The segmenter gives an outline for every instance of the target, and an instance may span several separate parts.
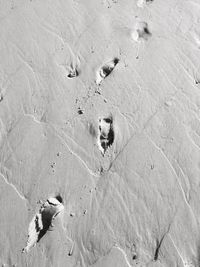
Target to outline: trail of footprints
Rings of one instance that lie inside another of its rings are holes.
[[[28,237],[26,245],[22,250],[22,252],[29,252],[31,248],[35,246],[53,225],[53,221],[56,217],[64,208],[63,201],[60,195],[55,197],[51,197],[44,202],[40,208],[31,221],[28,228]],[[105,154],[109,147],[111,147],[113,144],[115,136],[113,126],[113,119],[112,115],[105,117],[99,118],[98,125],[98,130],[97,141],[98,147],[103,156]]]
[[[26,245],[21,252],[29,252],[31,248],[35,246],[51,227],[53,227],[53,221],[58,214],[64,209],[62,198],[59,196],[54,197],[50,197],[41,207],[30,222],[28,230],[28,237]],[[103,156],[108,149],[112,146],[115,140],[115,136],[113,124],[113,118],[111,114],[110,116],[99,118],[98,125],[97,145]],[[95,81],[98,86],[112,73],[116,66],[119,62],[119,58],[116,57],[111,60],[105,63],[97,70],[96,75],[96,79]],[[136,23],[134,30],[131,35],[132,39],[135,41],[139,41],[141,38],[146,40],[152,35],[146,22],[141,21]],[[80,73],[78,69],[78,66],[74,66],[71,64],[68,70],[67,77],[71,79],[77,77]],[[147,4],[154,1],[152,0],[137,0],[138,7],[142,7]]]
[[[53,227],[53,221],[58,214],[64,209],[64,207],[62,203],[62,199],[59,195],[54,198],[52,197],[48,199],[47,200],[41,207],[38,213],[34,216],[29,225],[28,232],[28,238],[27,243],[25,248],[23,248],[22,252],[29,252],[30,249],[35,246],[51,227]]]

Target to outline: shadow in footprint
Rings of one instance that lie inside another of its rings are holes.
[[[55,198],[61,203],[63,203],[63,198],[59,195],[58,194]]]
[[[69,78],[73,78],[78,76],[79,74],[78,70],[77,69],[74,69],[70,70],[68,75],[66,76]]]
[[[46,233],[49,229],[52,224],[52,219],[55,213],[55,208],[49,207],[50,208],[45,208],[41,213],[41,218],[43,227],[44,228],[40,230],[39,233],[37,242],[41,241],[40,240]]]
[[[80,63],[78,59],[77,58],[77,62],[75,63],[72,62],[68,68],[68,72],[67,77],[71,79],[71,78],[75,78],[75,77],[79,76],[80,73],[79,68]]]
[[[196,253],[197,255],[197,265],[196,266],[200,267],[200,244],[199,246],[198,244]]]
[[[155,0],[138,0],[137,4],[139,8],[140,7],[144,7],[144,6],[149,4],[153,2]]]
[[[114,58],[114,59],[110,61],[105,64],[97,71],[96,78],[96,84],[99,85],[100,85],[103,80],[108,76],[109,76],[114,69],[117,64],[118,64],[119,60],[118,58]]]
[[[137,22],[135,26],[135,28],[131,35],[133,40],[137,42],[138,41],[142,39],[144,40],[148,40],[151,36],[152,35],[150,31],[147,23],[142,21],[143,22]]]
[[[41,207],[38,213],[37,213],[29,224],[28,239],[26,247],[21,251],[24,252],[28,252],[29,251],[31,247],[35,246],[46,233],[50,228],[52,225],[53,227],[52,223],[56,216],[64,209],[62,197],[59,195],[54,198],[49,198]]]
[[[112,145],[114,141],[114,137],[113,122],[112,116],[111,116],[107,118],[100,118],[99,121],[99,127],[98,144],[99,148],[103,155],[106,151]]]

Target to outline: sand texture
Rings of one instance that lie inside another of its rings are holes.
[[[200,0],[10,0],[0,0],[0,7],[0,214],[0,267],[178,267],[200,267]]]

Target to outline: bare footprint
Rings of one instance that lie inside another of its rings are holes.
[[[68,73],[67,77],[70,78],[74,78],[78,76],[79,76],[78,66],[73,66],[71,63],[69,70],[68,69]]]
[[[133,31],[131,35],[132,39],[137,42],[141,40],[141,39],[146,40],[148,40],[151,35],[152,35],[150,31],[147,23],[142,21],[136,23]]]
[[[104,118],[100,118],[99,121],[99,131],[97,143],[99,148],[103,155],[104,153],[105,155],[106,150],[113,144],[114,140],[113,120],[112,116],[111,115],[110,117]]]
[[[80,67],[81,63],[80,58],[79,56],[73,56],[70,61],[70,65],[68,61],[67,64],[64,65],[65,69],[67,72],[67,77],[71,79],[76,77],[80,75]]]
[[[27,243],[25,248],[23,248],[22,252],[29,252],[30,249],[35,246],[37,242],[39,242],[42,237],[43,237],[52,225],[53,228],[53,221],[58,214],[64,209],[64,207],[62,203],[62,197],[58,196],[54,198],[49,198],[41,207],[39,211],[33,218],[29,225],[28,232],[28,238]]]
[[[100,68],[97,72],[96,75],[96,84],[99,85],[100,85],[103,80],[109,75],[111,74],[111,73],[114,69],[117,64],[118,64],[119,60],[118,58],[114,58],[114,59],[106,63],[101,67]]]
[[[137,6],[143,8],[144,6],[153,2],[153,0],[138,0],[137,2]]]

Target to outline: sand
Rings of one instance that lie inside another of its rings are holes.
[[[132,266],[149,267],[195,267],[200,265],[200,206],[200,45],[200,4],[198,0],[168,1],[154,0],[29,0],[0,1],[0,185],[0,266],[9,267],[89,267],[128,267]],[[62,203],[55,200],[57,196],[61,197]],[[51,205],[59,205],[59,210]]]

